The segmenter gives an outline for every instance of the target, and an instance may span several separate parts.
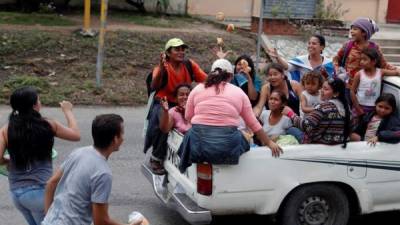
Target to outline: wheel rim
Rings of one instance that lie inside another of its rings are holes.
[[[326,225],[329,218],[330,211],[329,208],[329,204],[323,198],[316,196],[315,196],[307,198],[305,201],[302,202],[300,207],[299,210],[299,216],[300,224],[305,225]]]

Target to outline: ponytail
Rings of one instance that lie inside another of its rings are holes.
[[[222,70],[218,68],[209,74],[205,82],[205,88],[212,87],[210,86],[215,86],[217,95],[219,92],[220,94],[219,84],[221,84],[223,82],[227,82],[232,76],[232,74],[227,72],[226,70]]]
[[[52,149],[54,142],[54,133],[51,126],[48,121],[43,118],[40,113],[33,108],[37,103],[38,99],[37,94],[35,89],[31,87],[25,87],[16,90],[11,96],[10,103],[13,109],[9,117],[8,130],[8,142],[7,147],[13,164],[19,169],[26,169],[31,162],[38,160],[51,160]]]

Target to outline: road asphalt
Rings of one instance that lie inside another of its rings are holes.
[[[91,123],[95,115],[106,113],[114,113],[119,114],[124,118],[125,132],[125,141],[119,152],[115,152],[110,158],[109,161],[113,174],[113,185],[109,203],[109,209],[111,217],[122,222],[127,222],[130,211],[138,211],[145,215],[150,221],[152,225],[189,225],[176,212],[165,207],[154,195],[151,186],[140,172],[140,165],[145,161],[145,156],[142,151],[143,145],[142,131],[145,108],[141,107],[137,108],[129,107],[75,107],[73,111],[78,121],[82,136],[80,142],[69,142],[61,140],[56,140],[55,147],[58,152],[58,156],[54,161],[54,166],[56,169],[72,150],[81,146],[86,146],[92,143],[90,131],[91,127]],[[22,225],[26,223],[22,216],[15,208],[11,201],[8,191],[8,181],[6,177],[0,175],[0,225]],[[349,225],[376,225],[380,224],[391,225],[396,225],[400,217],[399,211],[396,212],[382,213],[353,218]],[[247,225],[275,224],[270,217],[249,215],[247,216],[227,216],[214,218],[212,224]],[[43,116],[55,119],[65,124],[65,120],[60,108],[43,108],[41,112]],[[0,106],[0,124],[2,125],[6,123],[10,109],[8,106]]]

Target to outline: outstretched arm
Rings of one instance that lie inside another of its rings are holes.
[[[160,130],[164,133],[168,133],[173,127],[174,121],[172,117],[170,116],[168,112],[169,108],[168,102],[166,98],[167,97],[165,97],[161,99],[161,104],[162,110],[161,108],[160,126],[159,124]]]
[[[276,48],[272,48],[274,49],[269,49],[267,50],[267,54],[279,64],[283,66],[285,70],[288,70],[289,66],[286,60],[280,56]]]
[[[256,106],[253,109],[253,111],[256,117],[259,117],[261,114],[263,108],[266,102],[268,97],[269,97],[269,86],[270,85],[266,84],[264,85],[263,85],[260,93],[260,97],[258,102]]]
[[[160,88],[162,81],[162,76],[166,75],[165,68],[166,58],[166,54],[163,52],[160,53],[160,58],[159,65],[153,70],[152,74],[152,78],[151,87],[153,90],[157,90]]]
[[[45,214],[48,211],[52,203],[54,198],[54,194],[57,186],[63,174],[62,170],[58,169],[53,175],[47,182],[45,190],[45,199],[44,204]]]
[[[400,69],[391,70],[385,69],[381,69],[382,75],[385,76],[400,76]]]
[[[72,113],[72,109],[73,105],[68,101],[63,101],[59,103],[67,121],[67,126],[62,125],[61,123],[55,120],[48,120],[48,121],[52,127],[56,137],[67,140],[72,141],[79,141],[80,139],[80,132],[74,114]]]

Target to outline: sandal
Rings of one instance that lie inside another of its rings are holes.
[[[160,161],[150,158],[150,166],[152,173],[156,174],[157,175],[164,175],[166,172],[161,161]]]

